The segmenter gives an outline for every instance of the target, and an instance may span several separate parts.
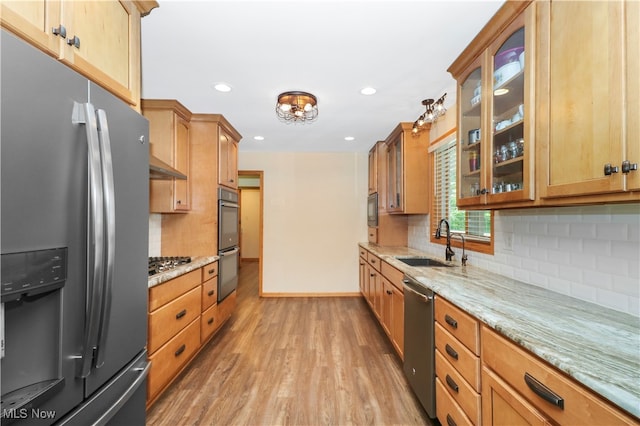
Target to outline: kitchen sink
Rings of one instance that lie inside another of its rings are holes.
[[[455,265],[449,264],[441,262],[437,260],[432,259],[423,257],[396,257],[396,259],[410,266],[419,267],[450,267]]]

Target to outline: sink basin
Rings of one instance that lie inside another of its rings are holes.
[[[452,264],[447,264],[433,259],[421,257],[407,258],[396,257],[396,259],[410,266],[423,267],[448,267],[455,266]]]

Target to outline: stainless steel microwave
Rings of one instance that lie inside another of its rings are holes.
[[[373,193],[368,196],[367,209],[367,219],[369,227],[378,227],[378,193]]]

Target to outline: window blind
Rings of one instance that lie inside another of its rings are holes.
[[[457,184],[456,173],[456,141],[452,140],[433,151],[434,159],[434,183],[431,230],[433,236],[440,220],[444,217],[449,222],[452,232],[463,233],[467,239],[489,242],[491,235],[491,216],[489,211],[466,211],[458,209],[456,203]]]

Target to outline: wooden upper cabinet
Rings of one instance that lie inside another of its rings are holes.
[[[183,174],[187,176],[186,180],[172,178],[171,180],[150,180],[150,212],[159,213],[166,213],[185,212],[190,210],[190,183],[188,178],[190,173],[189,149],[190,145],[189,134],[189,123],[192,113],[176,100],[143,100],[141,104],[144,116],[149,120],[150,150],[151,154],[168,164]]]
[[[472,43],[448,69],[458,83],[457,183],[457,205],[463,207],[474,206],[491,207],[517,202],[530,202],[535,199],[534,182],[535,123],[534,90],[535,32],[536,4],[508,2],[494,17]]]
[[[96,1],[44,0],[40,1],[2,1],[2,26],[8,29],[48,54],[55,57],[111,92],[140,111],[140,37],[141,17],[149,13],[151,9],[157,6],[157,2],[124,0]]]
[[[539,21],[540,59],[538,65],[539,80],[538,129],[540,140],[538,162],[544,167],[539,175],[540,195],[542,199],[598,194],[604,197],[590,197],[591,201],[615,200],[603,195],[620,193],[621,199],[630,196],[623,191],[640,188],[637,170],[623,173],[623,161],[640,164],[640,140],[638,136],[639,103],[638,75],[639,39],[637,2],[574,2],[552,1],[540,3]]]
[[[233,189],[238,189],[238,144],[241,138],[240,134],[231,128],[226,128],[221,126],[219,130],[218,159],[219,163],[218,174],[218,184]]]
[[[387,183],[386,211],[390,213],[413,214],[425,214],[429,212],[429,203],[430,181],[427,150],[429,141],[429,131],[424,131],[417,134],[412,134],[413,123],[400,123],[386,139],[386,173]]]
[[[0,4],[0,19],[2,26],[50,55],[58,57],[63,41],[57,34],[54,34],[54,28],[58,29],[62,22],[60,17],[61,9],[61,0],[35,1],[13,0],[15,1],[2,1]]]
[[[633,165],[637,163],[637,170],[630,170],[626,176],[626,189],[632,191],[640,191],[640,77],[640,32],[640,2],[628,2],[625,4],[626,10],[626,74],[627,78],[626,83],[626,111],[625,115],[626,123],[626,136],[625,140],[626,144],[625,150],[626,154],[624,161],[628,161],[631,169],[633,169]]]
[[[370,150],[368,156],[368,194],[378,193],[378,144],[375,144]]]

